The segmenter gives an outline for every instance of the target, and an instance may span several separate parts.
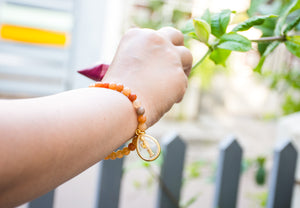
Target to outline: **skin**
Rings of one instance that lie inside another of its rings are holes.
[[[24,203],[44,194],[70,179],[101,160],[133,136],[137,125],[137,117],[131,102],[123,95],[115,91],[99,88],[85,88],[70,91],[50,96],[30,99],[8,100],[0,100],[0,168],[0,207],[13,207]],[[178,31],[169,27],[155,31],[148,29],[131,29],[123,37],[110,68],[104,78],[103,82],[118,82],[122,83],[136,93],[146,110],[147,125],[151,126],[156,122],[171,108],[173,104],[181,100],[187,87],[187,77],[191,68],[192,60],[191,54],[183,45],[183,35]]]

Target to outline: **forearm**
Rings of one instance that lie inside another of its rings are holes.
[[[54,188],[58,185],[71,178],[102,159],[127,140],[133,135],[137,124],[136,115],[130,101],[123,95],[115,91],[104,89],[80,89],[52,96],[34,99],[7,101],[0,101],[0,138],[1,142],[0,151],[0,165],[1,169],[0,174],[0,205],[13,201],[18,203],[16,199],[20,202],[29,200]],[[16,204],[6,204],[7,206]]]

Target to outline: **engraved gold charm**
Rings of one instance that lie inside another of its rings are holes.
[[[142,159],[149,162],[154,160],[157,159],[160,154],[161,150],[160,145],[157,140],[153,137],[149,135],[147,135],[143,132],[139,131],[136,132],[137,136],[137,143],[136,150],[141,159]]]

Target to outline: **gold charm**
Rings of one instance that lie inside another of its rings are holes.
[[[153,137],[149,135],[147,135],[143,132],[139,131],[136,132],[137,136],[137,143],[136,150],[141,159],[142,159],[149,162],[154,160],[157,159],[160,154],[161,150],[160,145],[157,140]]]

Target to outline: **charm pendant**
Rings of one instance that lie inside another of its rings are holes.
[[[160,154],[161,150],[160,145],[156,139],[151,136],[147,135],[143,132],[139,132],[138,134],[137,132],[137,141],[136,150],[141,159],[142,159],[149,162],[154,160],[157,159]]]

